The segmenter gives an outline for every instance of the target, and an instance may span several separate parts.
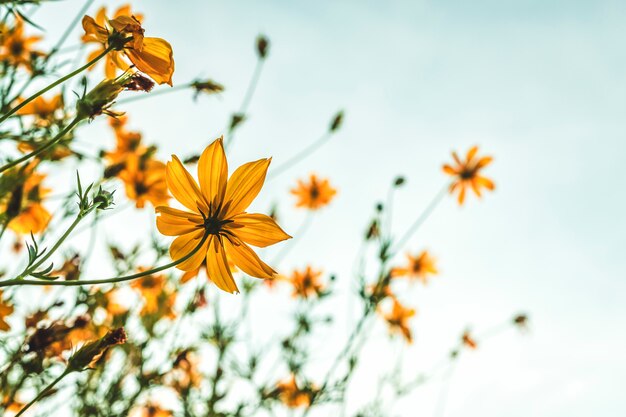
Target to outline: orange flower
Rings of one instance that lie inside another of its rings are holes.
[[[112,20],[106,19],[106,8],[101,8],[97,14],[95,19],[89,16],[84,16],[82,23],[85,33],[81,40],[86,43],[98,43],[102,47],[89,54],[88,61],[92,60],[111,45],[114,49],[107,54],[105,65],[105,73],[108,79],[115,78],[117,70],[127,71],[131,66],[123,57],[127,57],[138,70],[146,74],[159,84],[168,83],[171,87],[174,68],[173,52],[170,44],[162,38],[143,37],[144,30],[141,25],[141,15],[131,15],[130,6],[124,6],[117,10]]]
[[[444,172],[454,177],[454,179],[449,189],[451,194],[458,190],[458,201],[460,205],[464,202],[466,191],[470,187],[479,198],[481,195],[481,189],[485,188],[489,190],[494,190],[495,186],[493,182],[489,179],[480,175],[480,171],[492,162],[493,158],[489,156],[480,158],[475,158],[479,148],[475,146],[468,151],[465,161],[461,161],[456,152],[451,152],[456,164],[453,166],[446,164],[442,167]]]
[[[476,349],[478,345],[477,342],[470,333],[469,331],[465,331],[462,336],[461,338],[462,340],[462,344],[470,349]]]
[[[297,196],[298,200],[295,207],[305,207],[312,210],[318,209],[330,203],[336,192],[334,188],[330,186],[328,179],[321,180],[317,178],[315,174],[311,174],[309,184],[305,183],[301,180],[298,180],[298,185],[290,191],[291,193]]]
[[[127,116],[122,116],[118,118],[109,118],[110,122],[109,122],[115,133],[116,139],[116,149],[112,151],[103,153],[105,157],[109,161],[110,165],[125,164],[127,158],[131,155],[144,155],[148,149],[141,143],[142,137],[141,133],[127,130],[125,126],[127,122]]]
[[[140,408],[136,408],[130,415],[133,417],[172,417],[173,415],[172,411],[166,410],[155,404],[148,404]]]
[[[308,406],[311,404],[311,400],[314,393],[312,389],[301,389],[297,384],[295,375],[291,375],[291,377],[278,383],[276,387],[276,390],[280,399],[286,407],[294,408],[304,406]]]
[[[15,22],[15,26],[11,29],[3,31],[1,39],[2,43],[0,46],[0,60],[9,62],[12,65],[18,66],[22,65],[31,70],[33,58],[44,54],[32,49],[32,45],[42,39],[40,36],[36,36],[24,37],[24,27],[23,20],[18,17]]]
[[[34,172],[39,162],[34,159],[25,169],[22,175],[26,175],[26,180],[14,190],[11,197],[11,202],[7,206],[15,204],[19,211],[8,223],[8,228],[19,234],[38,233],[43,231],[47,226],[51,218],[51,214],[45,209],[41,203],[42,199],[50,190],[41,186],[41,184],[47,175]]]
[[[419,255],[413,256],[407,253],[408,263],[407,267],[396,267],[391,270],[391,277],[398,277],[407,276],[412,279],[419,279],[422,283],[426,284],[429,275],[434,275],[438,272],[435,266],[435,259],[426,251],[422,251]]]
[[[14,310],[13,306],[7,302],[2,300],[2,292],[0,289],[0,331],[8,331],[10,328],[9,324],[5,321],[6,317],[12,314]]]
[[[154,206],[158,206],[162,204],[167,204],[170,197],[167,190],[165,164],[156,160],[136,155],[129,155],[126,160],[125,168],[119,173],[119,177],[124,182],[127,197],[136,201],[136,208],[144,208],[146,200]]]
[[[174,362],[172,370],[168,374],[166,378],[168,384],[178,391],[183,391],[193,387],[199,387],[202,380],[202,376],[199,371],[198,368],[199,361],[197,356],[192,350],[184,350],[178,354]]]
[[[387,321],[390,331],[400,333],[404,336],[408,343],[412,343],[412,334],[409,325],[408,320],[416,314],[415,309],[407,308],[402,305],[397,299],[393,298],[393,306],[391,311],[383,314],[384,319]]]
[[[42,126],[48,126],[55,121],[55,116],[58,111],[63,109],[64,103],[62,93],[50,98],[51,99],[47,99],[42,96],[39,96],[16,112],[17,115],[27,116],[36,116],[37,125]]]
[[[323,293],[324,285],[319,280],[322,273],[321,271],[315,271],[308,265],[305,270],[299,271],[295,270],[289,280],[293,287],[292,297],[297,297],[308,298],[314,295],[318,296]]]
[[[178,260],[192,252],[204,236],[208,234],[202,248],[187,260],[177,265],[180,270],[189,271],[198,269],[205,258],[209,278],[221,289],[231,293],[239,291],[231,273],[227,259],[232,259],[236,266],[248,275],[259,278],[270,278],[276,273],[270,266],[264,263],[248,245],[265,247],[290,238],[270,217],[263,214],[249,214],[245,211],[262,189],[270,159],[262,159],[242,165],[228,178],[228,166],[221,137],[207,147],[200,157],[198,164],[199,186],[175,155],[172,161],[167,163],[166,174],[167,185],[172,195],[190,211],[185,211],[165,206],[157,206],[157,227],[163,235],[177,236],[170,248],[170,254],[173,260]]]
[[[142,316],[156,314],[162,317],[174,318],[175,314],[173,308],[175,301],[175,293],[166,285],[167,281],[165,276],[161,274],[159,275],[150,275],[134,281],[131,283],[131,287],[138,290],[144,299],[144,305],[140,313]],[[140,268],[139,271],[143,271],[147,268]]]

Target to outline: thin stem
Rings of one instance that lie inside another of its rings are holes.
[[[409,227],[403,236],[398,240],[396,244],[390,252],[390,256],[392,256],[400,250],[407,242],[411,237],[428,218],[441,201],[446,194],[448,189],[448,184],[439,191],[431,201],[424,211],[420,214],[413,224]]]
[[[30,153],[23,156],[4,165],[0,169],[0,173],[5,171],[44,152],[56,144],[68,133],[79,123],[83,120],[77,117],[53,138],[44,145]]]
[[[8,112],[0,118],[0,123],[2,123],[22,108],[35,99],[40,96],[69,79],[80,73],[93,65],[103,57],[109,53],[114,47],[110,46],[105,49],[97,56],[86,64],[63,77],[54,82],[49,85],[28,98],[13,108]]]
[[[71,373],[71,371],[67,369],[53,381],[45,388],[32,400],[17,413],[15,417],[19,417],[29,408],[39,400],[49,393],[55,385],[61,381],[64,377]]]
[[[145,277],[170,268],[184,262],[193,256],[203,245],[210,234],[206,232],[199,243],[190,253],[179,259],[168,264],[149,270],[126,276],[92,280],[62,281],[35,280],[17,279],[13,279],[4,281],[0,281],[0,287],[23,285],[44,285],[57,286],[76,286],[102,284],[114,283],[133,280],[139,278]]]
[[[268,180],[272,179],[293,166],[310,155],[318,149],[328,141],[332,136],[332,132],[327,132],[319,138],[308,146],[268,173]]]
[[[91,212],[97,208],[96,206],[93,206],[84,212],[81,211],[73,222],[64,233],[44,256],[35,264],[31,267],[25,270],[18,278],[22,278],[27,276],[38,268],[52,256],[61,245],[69,236],[77,225],[79,224],[81,220]]]
[[[93,4],[94,0],[87,0],[83,6],[75,16],[57,42],[47,56],[46,61],[50,60],[50,57],[58,52],[69,36],[74,28],[82,18],[85,14],[91,5]]]
[[[161,89],[157,91],[152,92],[149,94],[137,95],[130,97],[125,98],[115,101],[118,105],[145,99],[146,98],[150,98],[161,95],[167,94],[185,89],[192,87],[193,83],[188,83],[179,85],[165,89]]]

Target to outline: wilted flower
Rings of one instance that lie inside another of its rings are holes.
[[[316,210],[329,204],[336,193],[336,190],[330,186],[328,179],[319,180],[315,174],[310,174],[310,180],[308,184],[299,179],[297,186],[291,190],[291,193],[298,198],[296,205],[296,207],[304,207],[312,210]]]
[[[387,322],[390,330],[401,333],[409,343],[412,343],[412,333],[408,323],[409,319],[415,315],[416,313],[415,309],[407,308],[402,305],[397,299],[393,298],[392,301],[393,303],[391,311],[382,314],[384,318]]]
[[[444,172],[454,177],[454,179],[449,189],[451,194],[458,190],[458,200],[459,204],[463,204],[465,198],[466,190],[471,187],[475,194],[480,198],[482,187],[492,191],[495,187],[494,183],[489,179],[480,175],[480,171],[492,162],[493,158],[488,156],[480,158],[475,158],[479,148],[475,146],[468,151],[465,161],[461,161],[456,152],[451,152],[455,162],[454,166],[446,164],[442,167]]]
[[[438,272],[435,265],[435,259],[426,251],[422,251],[419,255],[413,256],[407,253],[408,263],[407,267],[397,267],[392,269],[391,272],[392,277],[401,277],[406,276],[413,279],[419,279],[422,283],[426,284],[429,275],[434,275]]]
[[[159,84],[168,83],[171,87],[174,68],[173,52],[170,44],[162,38],[144,37],[144,30],[141,25],[141,16],[131,14],[129,5],[119,8],[112,20],[107,19],[105,8],[100,9],[95,19],[89,16],[84,17],[82,23],[85,33],[81,39],[86,43],[97,43],[103,46],[91,54],[87,60],[92,60],[110,46],[114,49],[107,54],[105,66],[106,76],[110,79],[115,77],[117,68],[126,71],[132,66],[124,59],[125,55],[136,68],[149,76]]]
[[[290,238],[270,217],[263,214],[249,214],[244,212],[262,189],[270,159],[263,159],[242,165],[228,179],[228,166],[221,137],[205,149],[197,165],[200,187],[174,154],[172,161],[167,163],[166,173],[167,185],[172,195],[191,212],[164,206],[157,207],[157,227],[163,235],[177,236],[170,248],[170,254],[173,260],[177,260],[189,254],[200,242],[204,235],[209,234],[201,249],[188,259],[176,266],[181,270],[188,271],[197,269],[206,258],[209,279],[223,290],[232,293],[238,290],[227,261],[227,255],[245,274],[260,278],[269,278],[276,274],[274,270],[262,261],[248,245],[265,247]]]

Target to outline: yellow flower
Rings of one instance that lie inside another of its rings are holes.
[[[159,161],[132,154],[127,157],[124,169],[119,173],[119,177],[124,182],[127,197],[135,201],[137,208],[144,208],[146,200],[154,206],[158,206],[162,204],[167,204],[170,197],[167,191],[167,185],[165,177],[165,164]]]
[[[449,189],[451,194],[458,190],[458,204],[463,204],[465,198],[466,190],[470,187],[479,198],[481,195],[481,189],[485,188],[489,190],[494,190],[495,186],[491,180],[483,176],[479,175],[481,170],[492,162],[493,158],[489,156],[480,158],[475,158],[479,148],[475,146],[468,151],[465,161],[461,161],[456,152],[451,152],[455,162],[454,166],[446,164],[442,167],[444,172],[454,177],[454,179]]]
[[[12,193],[11,200],[4,209],[5,211],[9,206],[14,204],[19,211],[8,223],[8,228],[19,234],[39,233],[45,230],[51,218],[51,214],[42,206],[41,201],[50,190],[41,185],[46,176],[42,174],[34,172],[39,162],[40,161],[34,160],[25,168],[23,175],[27,176],[23,184],[17,186]]]
[[[43,96],[39,96],[19,110],[16,114],[24,116],[31,115],[36,117],[36,124],[40,126],[48,126],[55,121],[56,112],[63,109],[64,103],[62,94],[59,94],[46,100]]]
[[[393,305],[391,311],[383,314],[384,319],[387,321],[390,331],[400,333],[404,336],[408,343],[412,343],[412,334],[408,322],[411,317],[413,317],[416,313],[415,309],[407,308],[402,305],[397,299],[393,298]]]
[[[293,287],[293,291],[292,296],[295,297],[309,298],[311,296],[316,295],[318,296],[323,293],[324,286],[319,279],[322,273],[321,271],[315,271],[308,265],[305,270],[301,271],[295,270],[289,280]]]
[[[434,275],[438,273],[435,264],[435,259],[426,251],[422,251],[419,255],[413,256],[407,253],[408,263],[407,267],[396,267],[391,270],[391,277],[398,277],[407,276],[410,278],[415,279],[419,279],[422,283],[426,284],[429,275]]]
[[[208,276],[220,289],[232,293],[238,290],[227,261],[228,257],[245,273],[256,278],[270,278],[276,273],[270,266],[264,263],[248,245],[265,247],[290,238],[269,216],[262,214],[249,214],[245,211],[261,190],[271,159],[262,159],[242,165],[228,178],[228,166],[221,137],[207,147],[200,157],[198,164],[199,186],[176,156],[172,155],[172,161],[167,163],[166,174],[167,185],[173,197],[190,211],[185,211],[165,206],[157,206],[157,227],[162,234],[170,236],[179,236],[171,243],[170,254],[173,260],[178,260],[187,255],[198,245],[204,235],[209,234],[202,248],[187,260],[176,266],[185,271],[196,270],[206,258]]]
[[[115,78],[117,70],[127,71],[131,66],[123,57],[127,57],[138,70],[146,74],[159,84],[168,83],[171,87],[174,68],[173,52],[170,44],[162,38],[144,37],[144,30],[141,25],[141,15],[132,15],[129,6],[124,6],[117,10],[112,20],[106,19],[106,8],[101,8],[97,14],[95,19],[89,16],[84,16],[82,23],[85,33],[81,39],[86,43],[98,43],[102,47],[89,54],[88,61],[92,60],[106,48],[112,45],[115,49],[108,53],[105,62],[105,73],[108,79]]]
[[[294,408],[304,406],[308,406],[311,404],[311,400],[314,393],[314,389],[301,389],[297,384],[295,375],[291,375],[291,377],[278,383],[276,387],[276,390],[280,399],[286,407]]]
[[[12,29],[1,28],[3,29],[0,48],[0,61],[6,61],[13,65],[17,66],[22,65],[30,69],[34,57],[43,55],[43,53],[33,50],[32,45],[42,39],[40,36],[35,36],[25,37],[23,20],[20,18],[16,18],[15,25]]]
[[[138,290],[144,299],[144,305],[140,313],[143,316],[156,314],[160,317],[175,318],[175,314],[173,308],[175,303],[176,295],[167,284],[166,276],[160,274],[158,275],[150,275],[134,281],[131,283],[131,287]],[[140,268],[140,272],[146,270],[146,268]]]
[[[328,179],[318,179],[315,174],[310,174],[310,183],[306,183],[301,180],[298,180],[298,185],[290,191],[291,193],[297,196],[298,200],[295,207],[305,207],[312,210],[318,209],[330,203],[336,192],[334,188],[330,186]]]
[[[6,321],[6,317],[12,314],[14,310],[13,306],[7,302],[2,300],[2,292],[0,289],[0,331],[8,331],[10,328],[9,324]]]
[[[155,404],[148,404],[142,407],[134,409],[130,416],[135,417],[173,417],[173,412],[166,410]]]

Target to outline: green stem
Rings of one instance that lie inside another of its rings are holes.
[[[49,149],[56,144],[68,133],[79,123],[83,120],[77,117],[52,139],[44,145],[30,153],[23,156],[4,165],[0,169],[0,173],[1,173],[31,158],[36,156]]]
[[[92,207],[85,211],[81,211],[73,222],[64,233],[44,256],[35,264],[31,267],[25,270],[21,275],[17,277],[19,279],[27,276],[38,268],[51,257],[72,232],[82,219],[88,215],[89,213],[97,208],[96,206],[92,206]]]
[[[35,99],[50,90],[59,85],[90,67],[110,52],[114,48],[110,46],[97,56],[86,64],[63,77],[52,83],[43,89],[34,94],[18,105],[12,109],[0,118],[0,124],[10,117],[22,108]]]
[[[0,287],[24,285],[38,285],[43,286],[47,285],[54,286],[76,286],[102,284],[114,283],[132,280],[148,276],[175,266],[191,258],[202,247],[209,235],[209,233],[205,233],[199,243],[190,253],[179,259],[170,263],[153,269],[130,275],[103,279],[76,281],[57,281],[39,280],[13,279],[4,281],[0,281]]]
[[[310,155],[318,149],[328,141],[332,136],[332,132],[326,132],[326,133],[301,151],[295,155],[290,158],[282,164],[268,173],[268,180],[272,179],[293,166]]]
[[[68,369],[67,369],[53,381],[43,390],[32,400],[17,413],[15,417],[19,417],[29,408],[39,400],[49,393],[55,385],[61,381],[65,377],[72,372]]]
[[[193,86],[193,83],[185,83],[187,84],[182,84],[172,87],[165,89],[161,89],[157,91],[152,92],[149,94],[138,95],[121,99],[116,101],[117,104],[123,104],[154,97],[157,96],[167,94],[189,88]]]

